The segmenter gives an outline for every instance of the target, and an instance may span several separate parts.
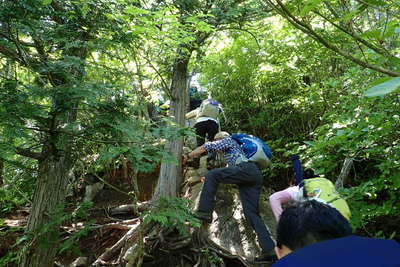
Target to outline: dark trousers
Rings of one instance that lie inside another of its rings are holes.
[[[201,146],[205,143],[205,139],[207,135],[207,137],[209,141],[213,141],[214,140],[214,136],[218,133],[219,127],[218,123],[212,120],[206,120],[208,121],[203,121],[195,124],[194,127],[196,131],[197,136],[197,146]]]
[[[259,214],[259,202],[263,181],[262,173],[257,165],[252,162],[245,162],[235,166],[215,169],[208,172],[206,176],[202,191],[200,197],[198,210],[202,212],[211,213],[214,209],[214,201],[219,183],[230,184],[234,184],[238,185],[241,202],[246,219],[256,233],[261,247],[266,252],[273,250],[275,245],[262,219]]]

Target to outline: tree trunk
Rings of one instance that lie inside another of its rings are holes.
[[[28,250],[22,257],[19,266],[24,267],[41,267],[54,266],[54,260],[60,242],[59,237],[59,228],[62,221],[63,211],[69,177],[73,165],[72,150],[73,136],[63,133],[57,131],[58,127],[67,123],[75,122],[77,117],[77,103],[75,100],[67,106],[70,107],[49,120],[49,128],[51,129],[43,146],[42,153],[42,158],[39,162],[39,175],[37,179],[33,201],[28,220],[26,231],[28,235],[33,234],[33,239],[29,245]],[[53,110],[59,109],[58,103],[65,103],[65,98],[56,98],[53,103]]]
[[[63,211],[69,179],[74,162],[72,155],[73,136],[67,133],[61,133],[57,130],[66,124],[75,122],[77,119],[77,112],[78,100],[72,100],[66,105],[68,97],[64,95],[53,99],[53,111],[49,114],[56,114],[48,120],[49,131],[42,148],[41,157],[39,161],[39,174],[36,183],[35,192],[32,205],[30,211],[26,229],[26,233],[33,236],[27,251],[22,255],[19,267],[41,267],[54,266],[54,260],[60,243],[59,234],[59,228],[62,222]],[[76,81],[81,80],[82,76],[73,75]],[[64,81],[63,86],[68,85]],[[54,112],[57,109],[59,113]]]
[[[172,140],[167,140],[165,147],[165,151],[171,154],[177,160],[178,164],[166,162],[162,163],[160,173],[159,180],[154,195],[153,200],[157,200],[161,197],[176,197],[178,194],[180,185],[182,181],[182,170],[181,166],[182,158],[183,137]],[[171,96],[172,96],[169,113],[175,120],[178,125],[183,127],[185,124],[186,102],[187,88],[187,72],[190,54],[184,56],[177,61],[174,66],[171,87]]]
[[[37,180],[34,198],[26,229],[26,233],[35,233],[35,237],[32,241],[32,245],[27,253],[23,255],[19,266],[32,267],[41,267],[54,266],[54,258],[56,254],[59,243],[58,229],[60,222],[59,222],[64,202],[68,180],[68,174],[71,168],[71,161],[69,156],[65,156],[49,155],[46,159],[39,163],[39,176]]]

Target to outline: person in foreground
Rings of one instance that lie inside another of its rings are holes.
[[[400,244],[392,240],[369,238],[353,235],[348,221],[334,208],[314,200],[308,200],[300,202],[294,202],[288,205],[281,215],[277,228],[277,243],[275,250],[279,260],[271,266],[276,267],[294,266],[301,267],[315,267],[325,266],[323,267],[352,266],[375,267],[380,266],[391,267],[400,266]]]
[[[219,132],[215,137],[215,142],[207,142],[203,145],[198,147],[187,155],[185,161],[189,158],[197,158],[202,154],[208,152],[222,151],[227,163],[227,167],[214,169],[208,172],[205,177],[203,188],[201,192],[198,208],[194,213],[194,216],[208,223],[212,223],[212,213],[214,209],[214,201],[217,190],[220,183],[238,185],[241,202],[246,219],[257,235],[259,244],[262,249],[262,253],[260,257],[255,258],[254,263],[260,263],[266,261],[272,261],[277,258],[274,252],[275,242],[271,239],[270,234],[259,213],[259,200],[263,183],[263,177],[259,166],[254,162],[248,161],[243,151],[238,143],[226,132]]]

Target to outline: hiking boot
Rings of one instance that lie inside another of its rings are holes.
[[[266,262],[272,263],[276,262],[278,260],[276,255],[274,251],[273,250],[269,252],[262,252],[260,256],[255,258],[254,261],[255,264],[260,263],[268,263]]]
[[[210,213],[199,211],[194,211],[193,214],[194,217],[202,221],[210,224],[211,222],[212,224],[212,214]]]

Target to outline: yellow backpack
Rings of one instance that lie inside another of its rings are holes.
[[[332,206],[338,210],[348,221],[351,217],[351,213],[346,201],[342,198],[336,190],[332,182],[325,178],[318,177],[316,178],[311,178],[305,179],[298,185],[303,188],[303,194],[304,198],[309,199],[314,199],[316,200]]]

